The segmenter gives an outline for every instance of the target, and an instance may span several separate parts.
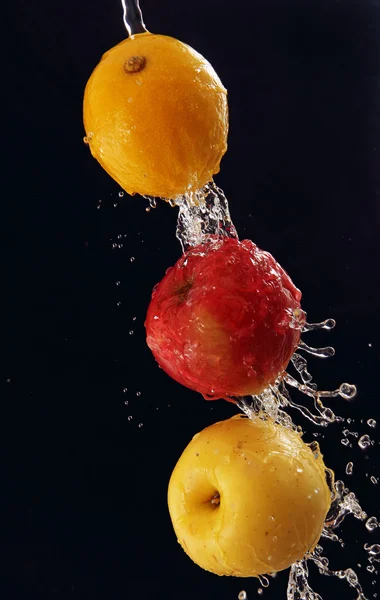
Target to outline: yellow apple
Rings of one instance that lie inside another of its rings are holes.
[[[201,567],[216,574],[249,577],[276,572],[287,568],[315,546],[318,542],[331,501],[331,494],[325,478],[325,467],[321,453],[310,448],[302,439],[301,434],[258,416],[250,420],[241,414],[214,424],[194,436],[184,451],[173,471],[168,487],[168,503],[171,519],[179,543],[192,560]]]

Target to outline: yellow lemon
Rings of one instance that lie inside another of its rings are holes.
[[[84,98],[84,123],[87,141],[92,154],[109,174],[130,194],[136,193],[170,199],[201,188],[219,171],[220,161],[227,148],[228,118],[227,93],[212,66],[198,53],[187,45],[171,37],[146,33],[141,33],[130,37],[107,52],[93,72],[86,86]]]

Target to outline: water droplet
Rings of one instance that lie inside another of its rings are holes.
[[[131,319],[134,321],[136,321],[137,317],[135,316]]]
[[[140,397],[141,396],[141,392],[139,391],[137,391],[136,394],[137,397]]]
[[[351,384],[346,383],[342,383],[339,388],[339,395],[344,399],[349,400],[353,399],[356,395],[357,391],[356,386]]]
[[[341,438],[341,444],[345,446],[348,446],[350,443],[348,439],[347,438],[343,438],[342,440]]]
[[[114,204],[113,202],[113,206],[115,209],[118,205],[116,201]]]
[[[132,415],[129,415],[128,417],[128,421],[131,421],[133,419]]]
[[[367,571],[370,571],[368,572],[373,573],[375,571],[375,567],[373,565],[369,565],[366,567]]]
[[[366,525],[367,530],[371,532],[375,530],[379,525],[377,518],[374,516],[368,519],[365,525]]]
[[[130,256],[130,261],[132,264],[135,260],[135,257],[133,256],[131,258]]]
[[[377,424],[376,420],[371,418],[367,420],[367,425],[372,428],[375,428]]]
[[[239,592],[238,596],[238,600],[247,600],[247,595],[245,590],[243,590]]]
[[[132,335],[130,336],[134,335],[134,330],[129,330],[129,335]]]
[[[348,462],[346,466],[346,474],[351,475],[352,475],[353,471],[353,464],[352,462]]]
[[[89,132],[86,136],[83,137],[83,141],[85,144],[89,144],[91,141],[94,135],[94,133],[93,132]]]
[[[122,392],[123,390],[123,393],[127,393],[128,392],[128,388],[124,387],[126,388],[123,388]]]
[[[143,426],[143,423],[139,423],[138,426],[140,428],[144,427]]]
[[[375,476],[371,476],[370,479],[371,482],[375,485],[376,485],[380,482],[379,481]]]
[[[257,576],[259,580],[262,587],[265,588],[269,587],[269,585],[270,583],[268,578],[264,575],[259,575]]]
[[[118,195],[120,198],[124,197],[124,191],[120,190],[118,194]]]
[[[121,301],[118,301],[116,304],[118,307],[121,306]]]
[[[121,281],[120,283],[120,281],[116,281],[116,286],[120,286]]]
[[[127,407],[129,403],[129,402],[127,399],[125,402],[124,400],[124,403]]]
[[[370,437],[366,434],[366,435],[361,436],[358,442],[359,447],[363,450],[364,450],[371,446],[371,441]]]
[[[258,588],[257,591],[258,595],[262,595],[263,594],[263,590],[262,588]]]

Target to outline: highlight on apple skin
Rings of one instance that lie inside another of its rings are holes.
[[[154,288],[145,323],[148,345],[161,368],[174,379],[185,386],[201,393],[207,399],[213,399],[258,394],[275,381],[286,368],[290,359],[300,340],[300,331],[305,320],[305,314],[300,308],[301,293],[272,255],[261,250],[250,240],[241,241],[225,237],[198,246],[185,253],[172,268],[168,269],[162,281]]]
[[[331,502],[331,493],[326,481],[324,461],[320,451],[312,450],[302,439],[301,434],[260,416],[250,419],[239,414],[230,419],[213,424],[194,436],[177,462],[170,479],[168,490],[168,505],[171,519],[179,543],[191,559],[202,568],[215,574],[251,577],[281,571],[300,559],[318,543]]]

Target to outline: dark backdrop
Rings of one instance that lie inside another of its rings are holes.
[[[68,0],[64,2],[13,0],[2,8],[2,96],[7,108],[1,113],[3,184],[1,197],[2,285],[2,319],[1,442],[1,515],[0,542],[1,598],[76,599],[233,599],[245,588],[250,600],[257,595],[258,581],[220,578],[202,571],[187,558],[176,542],[166,507],[166,487],[174,464],[193,434],[214,421],[234,414],[234,407],[222,401],[209,403],[169,379],[156,365],[145,343],[143,322],[152,287],[181,254],[175,235],[176,210],[162,203],[148,214],[144,198],[119,197],[119,188],[94,161],[83,141],[81,106],[85,82],[104,51],[126,37],[119,0]],[[303,304],[311,322],[334,316],[338,323],[334,332],[307,335],[311,345],[335,345],[337,356],[326,361],[310,359],[310,368],[323,388],[333,388],[343,381],[356,382],[359,392],[354,404],[331,400],[335,412],[354,420],[349,430],[370,434],[378,443],[366,453],[342,445],[342,425],[331,426],[320,439],[325,459],[358,495],[365,510],[379,517],[379,491],[369,478],[380,475],[378,433],[367,426],[366,419],[379,417],[378,259],[379,255],[379,55],[380,7],[377,1],[244,0],[235,4],[214,0],[143,0],[142,5],[148,30],[175,36],[201,52],[213,64],[229,92],[230,118],[229,149],[216,180],[229,197],[231,213],[239,232],[274,254],[303,292]],[[368,574],[363,542],[380,540],[351,517],[341,529],[347,549],[325,543],[333,568],[355,567],[370,598],[376,589],[375,576]],[[312,582],[325,598],[354,598],[354,593],[341,582],[317,576],[313,570]],[[264,592],[264,598],[285,598],[286,574],[282,574]],[[308,441],[318,429],[294,414],[296,421],[306,427]],[[345,464],[354,461],[354,476],[345,476]]]

